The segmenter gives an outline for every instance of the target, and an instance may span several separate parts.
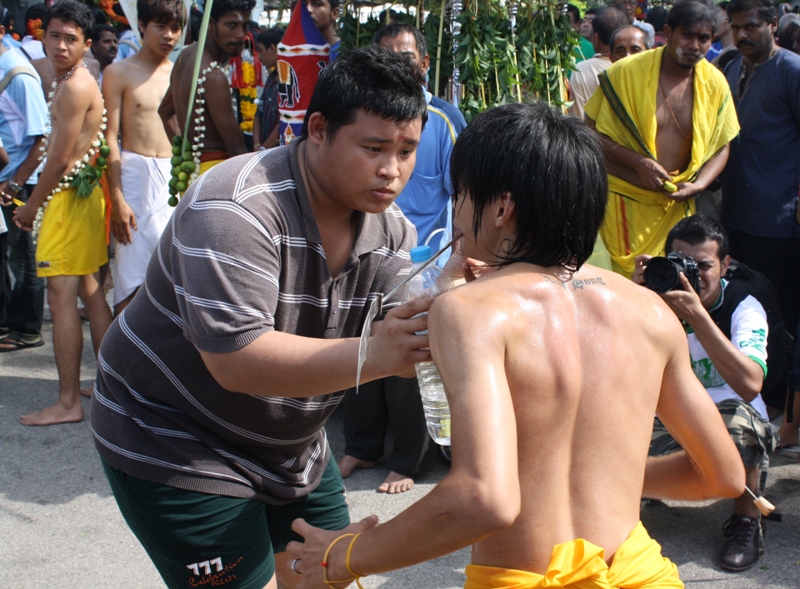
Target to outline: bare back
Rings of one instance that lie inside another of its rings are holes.
[[[448,295],[466,297],[481,314],[474,313],[477,330],[482,323],[505,340],[504,363],[516,421],[519,482],[522,500],[520,515],[512,526],[473,545],[473,563],[545,573],[553,546],[581,537],[605,549],[609,559],[637,524],[646,458],[663,375],[669,356],[659,344],[669,332],[674,335],[677,321],[656,295],[614,274],[586,265],[572,278],[562,282],[549,273],[539,274],[542,268],[526,264],[514,264]],[[672,325],[673,331],[665,331],[664,324]]]
[[[172,156],[170,139],[166,134],[158,113],[159,106],[169,87],[173,63],[166,58],[161,64],[146,60],[145,52],[140,52],[124,60],[108,66],[104,74],[103,90],[109,105],[109,113],[113,112],[111,104],[120,109],[118,114],[120,139],[123,149],[148,157],[166,158]]]

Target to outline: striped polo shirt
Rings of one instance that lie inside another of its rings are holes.
[[[98,358],[98,376],[91,414],[96,447],[108,464],[133,476],[189,490],[258,500],[277,505],[308,494],[317,486],[331,454],[323,426],[344,393],[302,398],[271,397],[228,392],[213,379],[197,350],[223,354],[240,349],[271,330],[309,337],[328,339],[359,336],[369,300],[392,289],[409,270],[409,250],[417,243],[414,228],[394,204],[381,214],[357,213],[357,235],[348,261],[339,276],[330,277],[319,233],[297,163],[296,152],[300,140],[289,146],[229,159],[199,178],[181,200],[150,261],[144,286],[105,335]]]

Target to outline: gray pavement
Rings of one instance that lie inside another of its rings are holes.
[[[152,564],[120,516],[94,450],[89,422],[32,429],[19,424],[19,415],[40,409],[56,400],[57,379],[51,342],[52,327],[45,324],[45,347],[0,355],[0,582],[0,589],[35,589],[54,587],[66,589],[105,588],[155,589],[164,587]],[[731,511],[731,502],[675,503],[644,508],[642,518],[651,535],[662,544],[664,554],[678,564],[687,587],[702,589],[800,588],[800,464],[796,457],[774,457],[766,495],[783,514],[783,523],[768,522],[765,554],[757,566],[742,574],[724,573],[714,562],[721,540],[721,526]],[[447,471],[440,465],[406,494],[387,496],[374,491],[387,472],[380,466],[368,471],[358,471],[346,481],[353,521],[375,512],[385,521],[428,492]],[[454,589],[461,586],[469,551],[463,551],[411,568],[365,579],[365,587]],[[95,365],[86,325],[82,379],[86,386],[93,380]],[[327,429],[336,457],[342,453],[341,412],[335,413]],[[88,416],[89,400],[82,401]]]

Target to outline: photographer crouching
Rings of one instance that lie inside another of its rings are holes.
[[[758,488],[760,473],[768,467],[770,454],[779,444],[778,429],[769,423],[767,409],[761,395],[768,373],[767,341],[770,328],[767,311],[758,299],[765,300],[761,291],[772,288],[763,277],[736,262],[732,265],[728,250],[728,238],[722,226],[706,215],[700,214],[680,220],[671,230],[666,241],[667,258],[652,258],[647,255],[638,256],[632,280],[657,291],[685,326],[693,370],[714,401],[741,455],[747,474],[747,486],[754,491]],[[719,559],[721,568],[736,572],[743,571],[755,565],[764,549],[759,511],[747,493],[735,500],[734,512],[723,527],[724,540]],[[649,455],[658,456],[682,450],[656,417]]]

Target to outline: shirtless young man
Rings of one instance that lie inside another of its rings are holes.
[[[605,171],[600,150],[590,131],[578,120],[540,103],[506,105],[478,115],[460,136],[453,151],[452,170],[455,204],[454,230],[463,232],[460,255],[487,263],[496,270],[442,296],[432,306],[428,318],[431,351],[444,382],[452,417],[452,469],[428,495],[387,523],[376,526],[374,515],[347,530],[362,535],[341,538],[341,533],[319,530],[298,519],[292,527],[306,539],[287,548],[296,560],[287,564],[300,574],[298,588],[324,587],[323,574],[341,588],[357,576],[384,572],[434,558],[472,544],[472,564],[467,567],[467,588],[540,587],[543,573],[586,588],[616,586],[621,575],[638,587],[682,587],[674,564],[661,557],[660,550],[638,521],[641,496],[692,500],[720,496],[733,497],[744,491],[744,474],[740,458],[712,402],[692,372],[681,325],[659,297],[610,272],[582,264],[591,253],[606,201]],[[646,458],[655,413],[681,442],[685,452],[661,458]]]
[[[69,0],[63,0],[49,9],[44,25],[45,33],[43,43],[54,70],[56,86],[50,106],[51,129],[44,167],[26,205],[15,209],[14,222],[24,230],[39,230],[36,255],[37,275],[47,277],[47,295],[53,322],[53,340],[56,364],[59,376],[59,394],[57,403],[38,412],[20,417],[24,425],[44,425],[81,421],[84,415],[80,400],[80,363],[83,338],[77,303],[79,295],[89,315],[92,340],[96,352],[112,318],[101,287],[95,274],[107,260],[105,232],[105,203],[101,187],[97,184],[89,197],[80,197],[73,188],[63,189],[58,186],[64,178],[73,175],[75,165],[86,156],[98,138],[104,114],[104,106],[98,85],[83,63],[83,56],[91,47],[92,14],[85,5]],[[45,207],[40,222],[36,220],[40,207]]]
[[[216,68],[205,75],[203,98],[206,102],[203,111],[205,127],[200,172],[204,172],[225,159],[246,153],[245,142],[231,102],[230,84],[223,70]],[[251,11],[255,5],[255,0],[220,0],[212,5],[207,37],[203,51],[201,72],[206,70],[212,62],[223,65],[232,57],[239,55],[242,50]],[[172,71],[169,88],[158,110],[169,137],[183,134],[197,48],[199,44],[195,43],[183,50]],[[189,126],[189,141],[193,141],[197,132],[194,124]],[[195,118],[201,112],[195,105]]]
[[[112,64],[104,71],[103,94],[108,114],[107,138],[110,151],[108,162],[112,208],[111,229],[117,242],[114,302],[115,315],[119,314],[131,300],[144,280],[147,264],[159,238],[170,217],[168,182],[171,176],[172,145],[158,114],[158,108],[169,87],[172,65],[169,56],[178,41],[187,18],[183,2],[179,0],[139,0],[136,7],[143,41],[141,50],[126,60]]]
[[[613,269],[629,277],[633,272],[637,254],[662,255],[667,234],[677,221],[695,212],[694,198],[720,174],[728,158],[730,140],[737,135],[739,127],[729,89],[722,74],[704,59],[719,23],[718,9],[697,0],[682,0],[669,11],[664,29],[667,45],[620,61],[600,75],[600,88],[585,105],[587,123],[596,128],[601,135],[606,150],[609,178],[609,202],[601,236],[611,256]]]

